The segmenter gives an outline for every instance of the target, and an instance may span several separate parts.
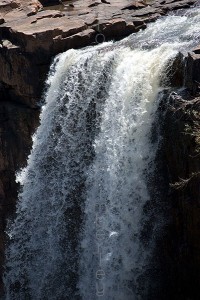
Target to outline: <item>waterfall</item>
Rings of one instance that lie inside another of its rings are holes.
[[[27,163],[27,167],[17,174],[17,180],[21,185],[15,219],[8,222],[7,231],[10,239],[6,252],[6,262],[4,278],[7,300],[23,300],[27,299],[40,300],[64,300],[72,299],[93,300],[97,299],[110,300],[128,300],[147,299],[145,290],[148,285],[146,274],[153,255],[155,236],[162,226],[161,216],[155,216],[153,224],[147,224],[145,219],[146,205],[151,202],[151,177],[159,176],[155,167],[155,161],[160,139],[157,115],[163,89],[167,87],[166,71],[172,61],[180,50],[186,50],[199,41],[200,23],[200,8],[195,8],[181,14],[167,16],[150,25],[147,29],[116,43],[111,42],[79,50],[70,50],[57,56],[52,64],[47,81],[47,90],[40,118],[40,124],[33,138],[33,147]],[[143,237],[144,227],[149,227],[148,236]],[[152,138],[153,133],[157,138]],[[152,215],[157,213],[152,210]]]

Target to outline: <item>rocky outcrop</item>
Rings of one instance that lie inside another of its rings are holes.
[[[7,218],[14,213],[18,187],[15,181],[15,172],[25,165],[31,146],[31,136],[38,124],[39,106],[45,79],[52,59],[56,54],[71,48],[78,48],[111,39],[119,39],[146,27],[147,23],[155,20],[169,11],[183,7],[186,8],[195,3],[195,0],[157,0],[147,4],[141,1],[117,0],[102,1],[98,0],[82,0],[76,1],[70,6],[66,0],[62,5],[59,1],[44,0],[40,2],[36,0],[2,0],[0,4],[0,64],[1,68],[0,77],[0,132],[1,136],[0,143],[0,211],[1,215],[0,224],[0,248],[1,258],[0,263],[2,267],[5,242],[4,230]],[[188,58],[188,87],[196,94],[199,87],[193,83],[198,80],[196,70],[198,62],[196,49]],[[174,169],[171,160],[171,175],[174,183],[180,175],[187,179],[186,173],[182,174],[178,168]],[[180,234],[182,219],[178,219],[178,225],[173,228]],[[167,161],[174,155],[174,150],[170,148],[167,153]],[[194,232],[198,228],[195,220],[190,226],[194,226]],[[184,140],[176,140],[181,144],[177,147],[182,147]],[[176,205],[181,205],[181,200]],[[1,266],[0,273],[4,270]],[[188,158],[191,153],[187,152]],[[191,213],[195,213],[195,208]],[[183,214],[187,212],[186,208]],[[188,228],[188,237],[190,232]]]
[[[168,217],[171,216],[169,225],[165,232],[166,236],[160,244],[160,251],[162,259],[162,264],[165,274],[165,280],[163,288],[164,293],[168,299],[199,299],[200,271],[200,190],[200,109],[200,47],[196,47],[184,60],[184,64],[182,64],[182,79],[171,94],[166,108],[167,110],[163,131],[163,136],[162,159],[164,162],[167,175],[167,180],[170,184],[168,191],[167,202],[170,206]],[[183,83],[186,88],[179,90]]]
[[[93,44],[110,39],[118,39],[144,28],[145,28],[147,23],[153,21],[168,11],[182,7],[187,7],[195,2],[195,0],[183,0],[175,1],[171,0],[163,1],[161,0],[155,1],[148,5],[143,2],[123,0],[111,0],[104,3],[100,1],[82,0],[73,3],[73,8],[66,3],[52,7],[50,6],[43,8],[40,2],[36,0],[28,1],[10,0],[0,1],[0,23],[0,35],[1,39],[0,50],[0,63],[2,67],[2,71],[0,75],[0,81],[7,89],[12,100],[17,101],[33,107],[40,97],[45,76],[52,57],[59,53],[71,48],[78,48]],[[51,1],[45,1],[46,4],[51,4]]]

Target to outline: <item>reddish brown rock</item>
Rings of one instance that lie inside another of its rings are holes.
[[[12,9],[14,9],[20,7],[20,1],[18,0],[1,0],[0,2],[0,6],[1,10],[3,8],[8,8],[8,7]]]
[[[26,21],[22,23],[16,22],[18,23],[12,25],[12,28],[9,28],[9,36],[19,44],[23,50],[23,51],[31,53],[36,52],[41,50],[51,52],[51,48],[53,44],[53,40],[56,36],[60,36],[60,35],[64,38],[73,35],[86,29],[87,27],[85,23],[81,20],[71,20],[66,16],[62,17],[52,18],[53,20],[51,22],[49,17],[38,18],[40,15],[39,12],[36,19],[30,19],[24,20]]]
[[[118,38],[119,36],[123,36],[125,31],[126,31],[126,24],[125,20],[124,20],[120,18],[106,22],[103,22],[98,25],[94,26],[95,29],[101,33],[108,37],[112,37],[115,36]]]
[[[145,7],[148,5],[143,1],[132,1],[132,2],[122,8],[122,10],[128,9],[131,10],[136,9],[140,9]]]
[[[54,44],[53,46],[54,52],[62,52],[67,48],[65,47],[72,48],[77,48],[86,46],[94,41],[96,33],[95,32],[93,29],[87,29],[83,31],[68,37],[63,37],[62,35],[56,36],[53,40]]]

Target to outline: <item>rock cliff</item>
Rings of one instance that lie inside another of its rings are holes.
[[[171,290],[173,294],[168,296],[173,299],[199,299],[200,271],[200,174],[200,84],[200,47],[197,47],[185,58],[182,71],[182,85],[186,88],[178,90],[171,94],[164,125],[163,156],[168,175],[168,180],[170,185],[168,191],[168,199],[170,206],[171,223],[168,229],[168,236],[165,241],[163,249],[164,256],[166,259],[166,272],[168,274]]]
[[[152,21],[172,10],[186,8],[195,3],[195,0],[160,0],[148,2],[123,0],[111,0],[102,2],[98,0],[86,0],[63,2],[56,1],[18,0],[2,0],[0,4],[0,64],[1,68],[0,77],[0,179],[0,271],[2,275],[5,240],[4,230],[7,218],[14,213],[18,187],[15,181],[15,172],[25,165],[31,146],[31,136],[38,124],[39,106],[45,79],[52,59],[56,54],[71,48],[78,48],[111,39],[119,39],[146,27],[147,23]],[[195,284],[200,282],[200,262],[199,215],[200,211],[199,186],[199,158],[195,150],[198,145],[196,136],[183,133],[186,125],[190,122],[190,117],[184,112],[188,110],[194,110],[192,105],[198,106],[200,55],[199,49],[195,49],[188,57],[186,86],[188,91],[186,96],[179,96],[175,95],[173,99],[178,99],[186,97],[184,105],[174,113],[168,112],[166,124],[170,122],[171,126],[166,126],[164,131],[165,147],[164,156],[169,173],[169,182],[176,185],[182,179],[187,181],[183,188],[177,189],[172,185],[170,189],[169,200],[173,204],[171,213],[173,217],[173,221],[169,230],[169,235],[175,238],[169,240],[170,246],[166,246],[168,256],[175,259],[174,252],[181,258],[177,265],[176,273],[179,277],[179,286],[188,280],[188,272],[193,275],[187,283],[186,288],[188,295]],[[193,118],[189,127],[197,128]],[[178,115],[182,112],[183,117],[179,120]],[[0,289],[3,293],[3,286],[0,282]],[[192,99],[191,103],[186,103],[188,99]],[[175,143],[171,143],[171,139],[175,139]],[[188,299],[183,295],[181,299]],[[172,265],[172,260],[167,266]],[[180,248],[177,252],[173,250]]]

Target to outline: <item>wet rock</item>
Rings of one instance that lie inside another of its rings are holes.
[[[195,95],[200,87],[200,50],[200,46],[198,46],[191,52],[189,53],[187,61],[186,70],[187,70],[186,75],[185,82],[188,87],[191,91],[191,93]]]
[[[200,195],[199,191],[200,183],[200,159],[198,154],[199,144],[195,137],[196,133],[195,127],[200,125],[200,99],[198,95],[191,94],[190,90],[180,91],[172,94],[168,103],[168,110],[166,116],[164,128],[164,136],[163,151],[168,173],[170,185],[168,195],[168,202],[171,205],[170,214],[172,218],[168,231],[168,236],[165,240],[165,246],[163,250],[164,255],[163,264],[167,271],[167,277],[166,291],[167,285],[171,287],[171,295],[167,298],[176,299],[198,299],[199,295],[200,273],[200,230],[199,232],[200,224]],[[167,267],[165,262],[170,258]]]
[[[172,86],[170,87],[177,88],[181,88],[184,84],[185,77],[184,79],[185,73],[185,58],[183,54],[181,53],[179,53],[174,60],[174,57],[173,60],[169,61],[169,66],[166,71],[165,77],[163,81],[163,85]]]
[[[166,202],[169,206],[168,218],[171,220],[165,230],[165,238],[160,240],[157,246],[158,250],[158,255],[163,274],[162,291],[164,294],[164,299],[199,299],[200,271],[200,217],[200,158],[199,154],[200,150],[200,89],[197,88],[197,78],[199,78],[199,64],[200,60],[199,53],[199,47],[197,47],[186,56],[180,53],[174,60],[170,62],[171,67],[167,72],[166,76],[168,80],[167,86],[171,85],[171,90],[167,89],[161,105],[161,110],[166,113],[162,115],[162,119],[160,123],[162,127],[162,160],[164,163],[165,177],[169,185],[166,193],[167,197]]]
[[[12,216],[14,212],[17,195],[18,185],[15,181],[15,172],[25,165],[26,159],[30,151],[32,142],[31,141],[31,136],[38,123],[39,110],[34,110],[27,107],[11,101],[7,92],[8,87],[4,86],[5,90],[0,89],[0,96],[1,100],[0,111],[0,273],[2,274],[3,270],[4,252],[6,237],[4,231],[8,217]],[[0,279],[0,293],[2,296],[3,289],[2,276]]]

